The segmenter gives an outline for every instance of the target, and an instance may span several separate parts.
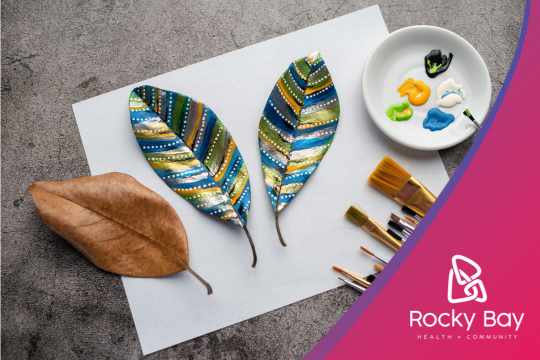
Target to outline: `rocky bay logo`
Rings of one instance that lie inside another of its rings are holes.
[[[524,313],[503,312],[499,313],[489,310],[483,310],[483,322],[484,333],[479,334],[440,332],[446,328],[462,328],[468,332],[472,329],[477,313],[460,312],[466,309],[472,309],[464,304],[441,313],[435,312],[426,312],[415,310],[410,311],[409,321],[411,328],[435,327],[440,329],[439,333],[429,334],[417,334],[417,339],[462,339],[491,339],[495,340],[502,339],[516,339],[518,334],[500,333],[496,331],[487,333],[488,328],[500,328],[511,327],[517,332],[524,318]],[[447,294],[447,300],[452,304],[456,304],[476,301],[484,304],[487,300],[487,292],[481,279],[482,269],[476,262],[462,255],[453,255],[451,262],[452,266],[449,272]],[[462,289],[461,295],[454,297],[454,290],[458,295]],[[472,270],[463,271],[470,267],[465,264],[471,265]],[[454,282],[457,282],[459,286],[454,286]]]
[[[487,299],[487,294],[482,281],[478,279],[481,274],[481,268],[476,262],[462,255],[455,255],[452,259],[452,268],[449,273],[448,288],[448,302],[455,304],[470,301],[485,302]],[[454,275],[458,284],[465,287],[463,290],[467,296],[465,297],[454,299],[453,296],[453,285]],[[471,265],[476,269],[476,273],[470,276],[467,275],[463,270],[458,268],[457,264],[457,260],[461,260]]]

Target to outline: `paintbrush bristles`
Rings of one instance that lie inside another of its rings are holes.
[[[407,216],[404,216],[404,218],[405,218],[409,221],[415,225],[418,225],[417,221],[416,221],[411,218]]]
[[[375,256],[374,253],[373,253],[365,248],[361,246],[362,247],[360,247],[362,251],[363,251],[370,255]]]
[[[375,269],[377,269],[378,271],[382,271],[384,268],[376,264],[374,265]]]
[[[354,206],[350,206],[350,207],[345,214],[345,217],[359,226],[362,227],[368,219],[368,218],[367,214],[366,214],[359,209]]]
[[[369,177],[368,182],[380,190],[392,197],[395,197],[411,177],[412,176],[393,160],[386,155]]]
[[[334,269],[337,271],[341,273],[342,272],[344,271],[340,268],[335,266],[333,266],[333,270]]]
[[[401,218],[393,213],[391,213],[391,219],[398,223],[400,223],[398,222],[402,219]]]

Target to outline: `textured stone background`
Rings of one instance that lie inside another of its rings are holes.
[[[2,288],[2,359],[143,358],[120,277],[97,269],[63,240],[47,229],[38,219],[32,200],[24,192],[34,181],[63,180],[90,175],[71,105],[75,103],[120,87],[349,13],[377,3],[377,1],[257,1],[241,3],[233,0],[219,1],[130,1],[100,0],[54,1],[3,0],[2,5],[2,125],[1,129],[2,151]],[[299,359],[309,351],[359,297],[353,290],[342,287],[148,356],[149,359],[175,358],[188,359]],[[404,0],[380,0],[379,5],[390,32],[411,25],[426,24],[444,27],[464,37],[480,52],[491,74],[493,102],[503,83],[519,39],[523,18],[525,0]],[[448,174],[452,174],[468,149],[473,138],[459,145],[441,152]]]

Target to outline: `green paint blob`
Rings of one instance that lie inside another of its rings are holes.
[[[408,102],[404,100],[404,102],[394,105],[390,105],[386,111],[386,115],[393,121],[405,121],[409,120],[412,116],[413,115],[413,111]]]
[[[438,68],[442,66],[442,64],[436,65],[438,64],[431,64],[429,60],[428,61],[429,71],[430,73],[434,73]]]

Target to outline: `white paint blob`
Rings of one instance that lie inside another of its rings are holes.
[[[437,90],[437,97],[436,106],[439,106],[447,108],[453,107],[454,105],[463,103],[466,97],[466,93],[463,89],[463,85],[459,84],[460,85],[456,84],[454,79],[450,78],[447,80],[442,82],[439,86]]]

